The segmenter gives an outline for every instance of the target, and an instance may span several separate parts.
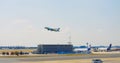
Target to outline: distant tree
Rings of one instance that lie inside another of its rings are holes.
[[[20,51],[20,55],[23,55],[23,53],[24,52]]]
[[[2,55],[5,55],[5,52],[2,52]]]
[[[19,52],[15,51],[15,55],[19,56]]]
[[[6,52],[6,55],[9,55],[9,52]]]
[[[11,55],[14,55],[16,53],[12,52],[11,51]]]
[[[30,53],[26,52],[24,52],[25,55],[26,53],[26,55]]]

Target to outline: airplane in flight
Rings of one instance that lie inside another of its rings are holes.
[[[45,27],[43,27],[49,31],[53,31],[58,32],[60,31],[60,28],[55,28]]]

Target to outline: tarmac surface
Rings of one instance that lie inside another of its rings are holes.
[[[57,56],[52,56],[38,57],[18,57],[8,58],[6,57],[2,58],[1,56],[0,60],[0,63],[15,63],[26,62],[30,62],[43,61],[49,61],[62,60],[66,60],[79,59],[89,59],[102,58],[115,58],[120,57],[120,54],[108,54],[104,55],[82,55],[78,56],[80,55],[76,56],[59,56],[61,55]]]

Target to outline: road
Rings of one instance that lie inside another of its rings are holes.
[[[20,58],[22,57],[18,58],[20,57],[16,58],[0,58],[0,63],[16,63],[25,62],[29,62],[42,61],[48,61],[61,60],[66,60],[79,59],[88,59],[101,58],[113,58],[120,57],[120,54],[110,54],[106,55],[88,55],[74,56],[50,56],[46,57],[48,56],[42,57],[30,57]]]

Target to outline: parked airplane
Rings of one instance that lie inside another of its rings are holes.
[[[98,48],[98,51],[108,51],[106,52],[111,51],[112,44],[111,44],[107,47]]]
[[[49,30],[47,31],[52,31],[59,32],[60,30],[60,28],[55,28],[45,27],[45,29]]]
[[[83,46],[76,48],[75,47],[73,51],[77,53],[90,53],[91,51],[91,46],[90,44],[87,48],[87,46]]]

